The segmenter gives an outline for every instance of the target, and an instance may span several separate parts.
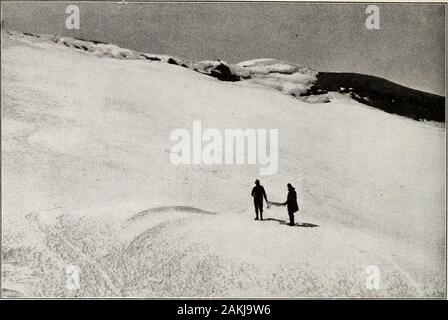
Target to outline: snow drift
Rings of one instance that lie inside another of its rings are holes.
[[[161,55],[143,54],[98,44],[65,40],[66,46],[53,38],[13,34],[2,36],[2,287],[4,296],[83,297],[236,297],[442,297],[445,289],[445,235],[444,128],[386,113],[363,105],[340,93],[329,92],[330,102],[309,104],[250,81],[221,81],[192,69],[194,63]],[[259,168],[249,165],[195,165],[175,166],[169,162],[170,134],[174,128],[190,128],[193,121],[200,119],[208,128],[279,128],[279,170],[277,175],[260,178],[271,201],[284,201],[288,182],[296,187],[300,208],[297,227],[284,226],[287,215],[283,208],[272,208],[264,213],[267,221],[255,223],[250,192]],[[291,65],[259,61],[241,65],[240,77],[251,73],[255,80],[266,81],[265,76],[274,76],[281,91],[290,90],[288,83],[300,84],[301,69]],[[380,289],[371,291],[366,285],[367,268],[373,265],[380,269]],[[80,287],[75,289],[66,285],[70,270],[79,270]],[[201,70],[212,73],[213,64],[204,63]],[[312,80],[311,73],[305,72],[302,79]]]
[[[298,97],[307,92],[308,92],[316,80],[317,72],[295,64],[289,63],[275,59],[257,59],[239,63],[235,66],[236,72],[240,77],[251,79],[252,82],[274,88],[286,94]]]

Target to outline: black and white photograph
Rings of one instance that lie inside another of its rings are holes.
[[[1,1],[1,299],[446,299],[446,130],[445,126],[446,68],[446,4],[442,2],[364,2],[234,1],[115,1]],[[269,306],[260,304],[233,311],[248,314],[269,314]],[[178,315],[213,311],[181,305]]]

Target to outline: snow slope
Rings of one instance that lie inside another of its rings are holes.
[[[146,59],[117,59],[62,45],[48,40],[4,34],[2,40],[2,294],[10,296],[157,297],[213,296],[340,297],[364,296],[371,297],[439,297],[444,295],[445,170],[444,129],[428,123],[414,121],[364,106],[343,95],[331,93],[331,103],[308,104],[267,87],[247,82],[224,82],[179,66]],[[169,160],[171,131],[176,128],[191,129],[194,120],[200,120],[206,128],[279,128],[279,170],[277,175],[257,177],[258,167],[250,165],[172,165]],[[300,210],[296,216],[298,227],[285,226],[286,208],[273,208],[265,212],[266,221],[255,223],[250,192],[255,178],[260,178],[271,201],[285,201],[288,181],[297,188]],[[371,265],[379,266],[381,280],[379,290],[367,290],[366,285],[366,268]],[[80,286],[76,291],[67,287],[67,267],[71,264],[79,270]]]

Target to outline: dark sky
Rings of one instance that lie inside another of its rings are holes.
[[[25,32],[48,33],[110,42],[125,47],[151,53],[167,54],[194,59],[221,59],[233,63],[256,58],[276,58],[301,64],[322,71],[340,71],[366,73],[382,77],[418,89],[443,95],[445,90],[445,9],[444,5],[412,4],[379,4],[381,26],[380,30],[368,30],[365,26],[367,4],[257,3],[91,3],[62,2],[54,3],[2,3],[2,18],[5,28]],[[65,25],[65,7],[70,4],[79,4],[81,20],[80,30],[66,30]]]

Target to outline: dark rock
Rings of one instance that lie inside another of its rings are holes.
[[[315,83],[306,95],[314,94],[325,91],[346,92],[355,100],[359,102],[382,110],[386,112],[403,116],[416,120],[423,120],[445,122],[445,97],[409,88],[375,76],[352,73],[319,72]],[[349,91],[344,89],[349,87]]]
[[[148,60],[155,61],[161,61],[161,59],[157,57],[153,57],[145,55],[146,54],[141,54],[141,56]]]
[[[173,58],[169,58],[167,61],[168,64],[177,65],[179,65],[177,61],[176,62]]]
[[[221,63],[215,67],[210,71],[210,75],[220,80],[225,81],[239,81],[240,77],[232,73],[231,69],[226,65],[222,63]]]

